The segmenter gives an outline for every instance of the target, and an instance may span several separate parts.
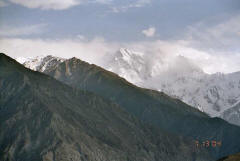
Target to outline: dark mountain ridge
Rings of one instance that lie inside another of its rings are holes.
[[[113,73],[105,70],[95,65],[87,63],[75,58],[72,58],[45,72],[45,73],[70,86],[86,91],[90,91],[114,102],[128,112],[146,123],[164,130],[175,134],[193,138],[193,139],[201,141],[214,140],[222,141],[222,146],[218,148],[210,148],[208,149],[216,159],[231,154],[236,153],[240,151],[240,141],[238,138],[240,135],[240,128],[230,124],[218,118],[211,118],[196,109],[189,106],[179,100],[171,98],[163,93],[151,90],[140,88],[128,82],[124,79]]]
[[[47,75],[29,70],[4,54],[0,54],[0,161],[15,161],[19,160],[30,161],[57,161],[61,160],[82,161],[99,161],[103,160],[108,161],[142,161],[146,160],[151,161],[183,161],[187,160],[204,161],[211,160],[208,155],[204,150],[194,149],[194,146],[190,140],[179,137],[145,126],[137,119],[126,112],[118,105],[94,94],[89,92],[75,89],[63,84]]]

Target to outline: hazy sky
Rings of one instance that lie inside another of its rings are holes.
[[[165,55],[170,54],[183,55],[192,59],[197,62],[210,73],[219,72],[232,72],[240,70],[240,0],[0,0],[0,52],[4,52],[11,56],[16,57],[34,56],[41,54],[51,54],[64,57],[76,56],[94,63],[96,63],[107,53],[111,53],[121,47],[126,47],[144,52],[164,54]]]

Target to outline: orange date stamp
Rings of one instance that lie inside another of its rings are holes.
[[[201,141],[196,140],[195,142],[195,146],[198,148],[202,147],[205,148],[214,147],[212,148],[221,147],[222,146],[222,142],[220,141],[212,140],[208,140],[200,142]]]

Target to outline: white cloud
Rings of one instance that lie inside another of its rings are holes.
[[[121,47],[128,48],[134,51],[141,52],[145,53],[146,57],[150,62],[161,61],[166,64],[171,63],[175,57],[180,55],[185,57],[189,59],[192,63],[198,66],[208,73],[222,72],[225,73],[235,72],[240,70],[240,66],[239,62],[240,58],[240,53],[232,53],[228,54],[222,53],[214,54],[188,46],[188,43],[184,41],[172,41],[170,42],[158,40],[156,41],[146,41],[127,43],[108,42],[101,38],[96,38],[90,41],[77,39],[73,40],[68,39],[62,40],[33,39],[3,38],[0,41],[0,51],[12,57],[29,57],[48,54],[66,58],[77,57],[85,61],[96,64],[102,66],[106,63],[106,58],[109,57],[117,51]]]
[[[151,27],[147,29],[142,31],[143,34],[147,37],[151,37],[155,36],[156,31],[155,27]]]
[[[28,8],[38,8],[46,10],[51,10],[49,9],[58,10],[62,10],[66,9],[82,4],[92,3],[96,3],[108,5],[111,5],[112,10],[115,12],[123,12],[130,8],[137,8],[142,7],[151,2],[151,0],[135,0],[127,3],[126,5],[118,6],[114,4],[117,0],[7,0],[10,2],[16,4],[21,5]],[[3,5],[4,4],[2,0],[1,2],[0,0],[0,6],[2,2]]]
[[[34,25],[19,27],[2,26],[0,28],[0,35],[1,37],[16,36],[29,35],[36,34],[40,34],[44,32],[45,30],[46,24],[36,24],[38,25]]]
[[[78,5],[80,2],[76,0],[8,0],[11,2],[16,4],[21,5],[25,7],[32,8],[49,9],[60,10],[65,9]]]
[[[125,5],[115,6],[111,7],[111,11],[115,13],[125,12],[129,9],[134,8],[140,8],[146,6],[146,5],[151,3],[152,0],[134,0],[136,1]]]
[[[63,40],[31,39],[8,38],[2,38],[4,39],[0,39],[0,52],[6,53],[8,55],[15,58],[20,57],[32,57],[40,55],[53,55],[66,58],[77,57],[81,59],[89,62],[98,64],[101,60],[102,62],[103,57],[106,53],[110,53],[118,48],[112,43],[110,44],[105,42],[105,40],[101,38],[96,38],[90,41],[72,40],[67,39]]]
[[[85,36],[84,36],[80,34],[79,35],[78,33],[77,38],[81,40],[85,40],[86,39]]]
[[[168,41],[156,40],[158,41],[144,42],[137,42],[128,44],[127,43],[125,47],[132,49],[134,51],[143,52],[147,54],[149,58],[153,61],[165,61],[165,63],[171,62],[175,57],[180,55],[185,57],[189,59],[191,62],[200,67],[204,71],[209,74],[219,72],[225,73],[229,73],[233,72],[240,71],[240,66],[239,62],[240,58],[240,53],[238,52],[231,52],[227,53],[223,52],[214,53],[203,50],[197,49],[199,48],[190,47],[186,41]]]
[[[208,73],[222,72],[225,73],[240,71],[240,50],[238,42],[239,38],[240,26],[238,22],[240,21],[240,15],[225,22],[208,28],[202,24],[200,24],[190,27],[187,34],[182,40],[168,41],[156,40],[150,41],[128,42],[124,43],[114,42],[108,42],[102,38],[96,38],[92,40],[87,40],[83,35],[77,35],[75,40],[71,39],[58,40],[38,39],[30,39],[4,38],[0,39],[0,52],[4,52],[13,57],[25,57],[49,54],[55,55],[61,57],[67,57],[67,58],[75,56],[83,60],[100,65],[104,64],[106,56],[109,56],[114,53],[121,47],[128,48],[134,51],[146,53],[150,62],[153,61],[162,61],[169,64],[177,56],[181,55],[185,57]],[[43,31],[44,25],[37,25],[33,26],[10,29],[5,27],[5,30],[0,30],[0,36],[13,36],[26,35],[35,33],[36,34]],[[146,36],[150,37],[156,35],[156,30],[153,26],[143,31]],[[223,46],[224,43],[228,48]],[[225,50],[221,49],[222,46]],[[238,51],[235,47],[238,47]]]

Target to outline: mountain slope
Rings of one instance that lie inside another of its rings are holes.
[[[240,103],[238,104],[233,107],[229,109],[228,109],[221,114],[220,117],[225,120],[226,120],[231,123],[239,126],[240,124]]]
[[[207,115],[199,111],[176,99],[174,99],[162,93],[156,91],[140,88],[128,82],[124,79],[113,73],[105,70],[95,65],[91,65],[75,58],[73,58],[65,61],[46,73],[67,84],[80,89],[93,92],[107,99],[109,99],[118,104],[127,111],[141,120],[149,124],[169,132],[193,138],[200,141],[211,140],[217,140],[222,141],[222,146],[219,148],[210,148],[209,150],[216,159],[227,155],[235,153],[240,151],[240,141],[238,138],[240,134],[240,128],[229,124],[221,119],[208,117]]]
[[[102,66],[106,69],[115,73],[129,81],[141,87],[152,89],[164,92],[172,97],[177,98],[190,105],[197,108],[213,117],[220,116],[223,112],[237,104],[240,100],[240,72],[229,74],[206,74],[197,66],[188,59],[182,56],[178,56],[170,58],[167,58],[154,55],[131,51],[132,50],[121,48],[116,54],[106,57],[105,62]],[[45,61],[41,58],[32,59],[22,62],[25,66],[35,70],[38,64],[44,64]],[[44,72],[41,68],[39,71]],[[56,65],[52,65],[53,69]]]
[[[110,161],[114,160],[119,161],[142,161],[146,160],[151,161],[174,161],[193,160],[206,161],[210,159],[206,153],[198,153],[192,149],[193,145],[191,141],[149,128],[142,124],[136,119],[124,111],[117,105],[91,93],[77,90],[63,84],[48,76],[25,68],[12,59],[0,53],[0,150],[0,161],[30,160],[41,161],[57,161],[61,160],[84,161],[99,161],[101,160]]]
[[[105,62],[102,66],[106,69],[115,73],[129,81],[141,87],[152,89],[164,92],[172,97],[177,98],[190,105],[197,108],[213,117],[219,116],[228,109],[236,105],[240,100],[240,72],[229,74],[224,74],[218,73],[209,75],[205,73],[197,66],[188,59],[182,56],[178,56],[168,59],[164,57],[154,56],[143,53],[131,51],[131,50],[122,48],[117,53],[107,57]],[[45,64],[42,58],[31,59],[26,61],[21,61],[25,66],[31,69],[38,70],[35,68],[41,64]],[[39,71],[44,72],[41,68]],[[53,69],[56,65],[52,65]]]

